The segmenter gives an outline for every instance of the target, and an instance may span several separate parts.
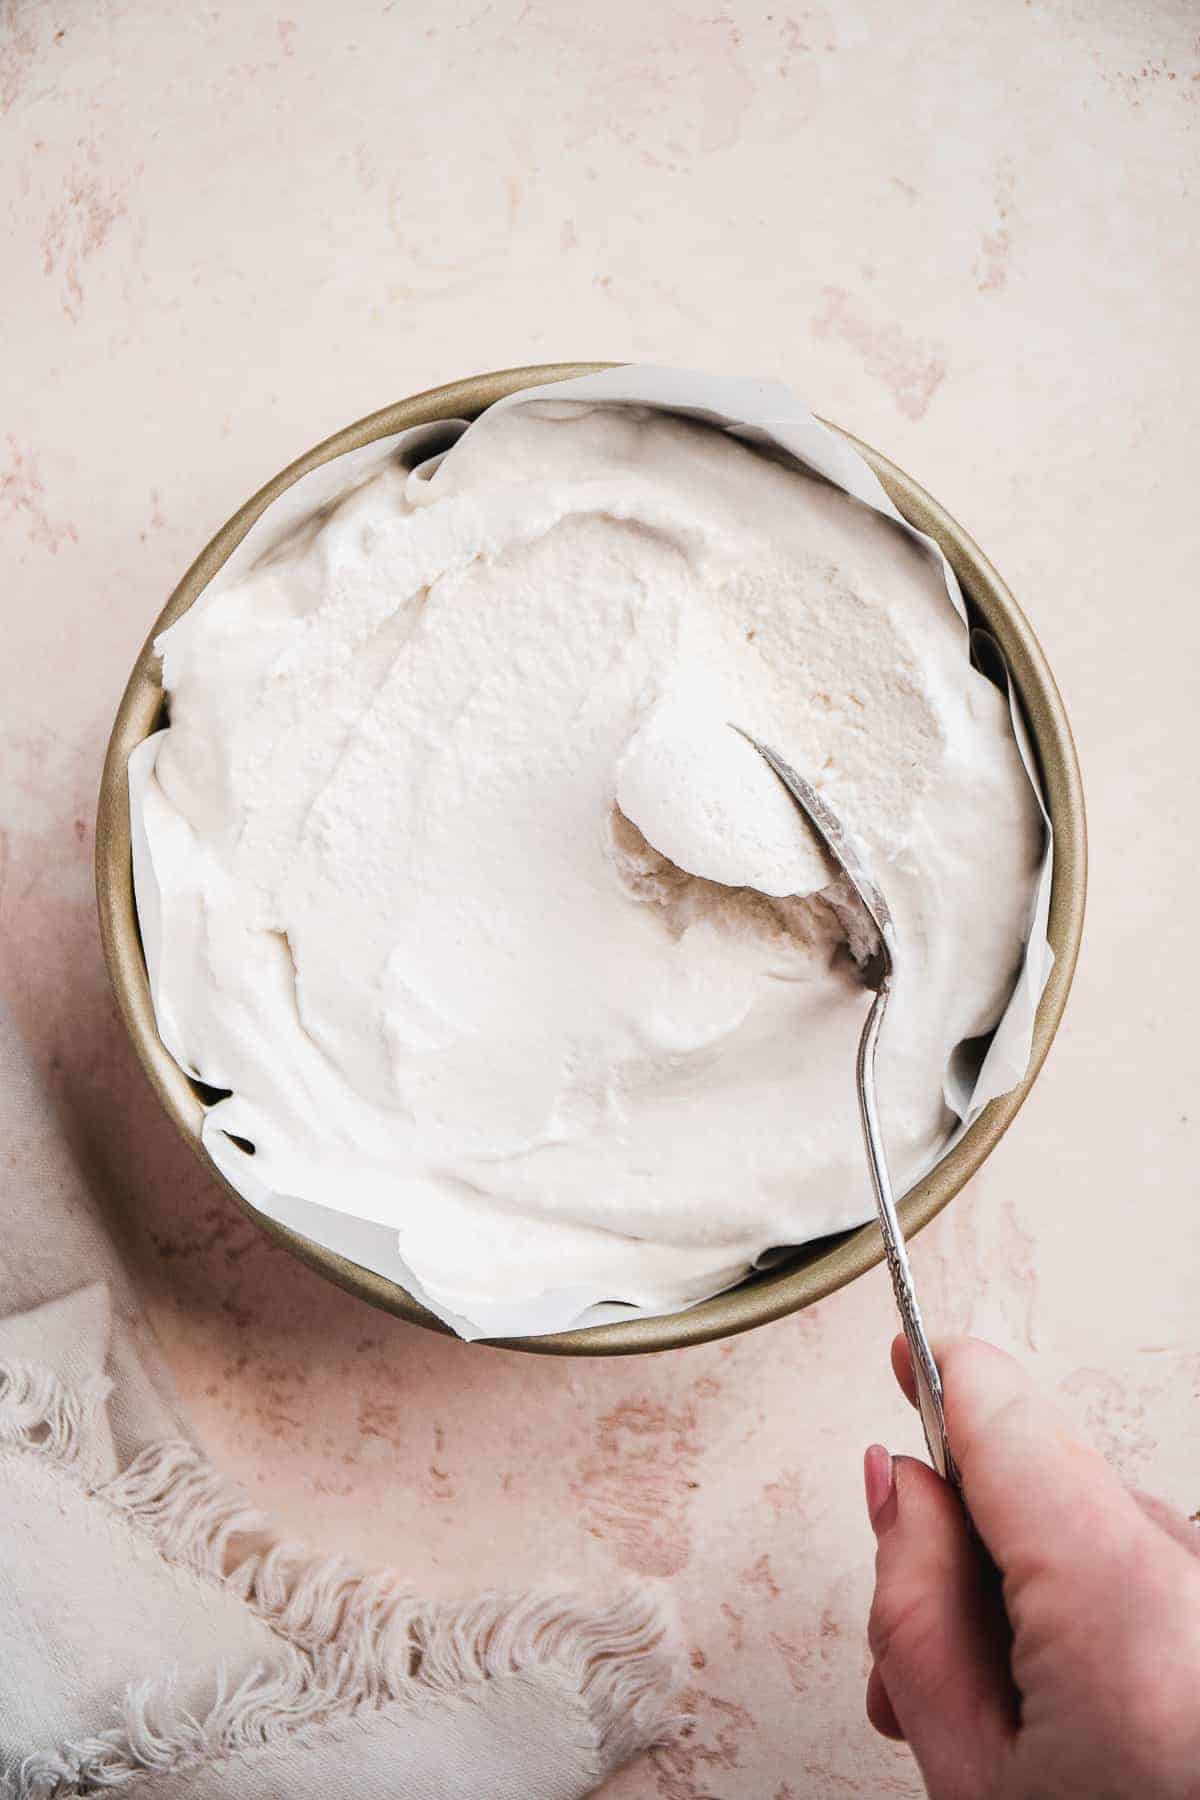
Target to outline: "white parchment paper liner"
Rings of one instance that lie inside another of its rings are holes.
[[[897,524],[940,562],[948,597],[964,624],[964,657],[970,653],[966,612],[958,581],[937,544],[905,522],[858,451],[818,422],[782,384],[656,367],[628,366],[512,394],[490,410],[542,401],[648,405],[701,419],[751,443],[782,451]],[[594,1288],[568,1287],[504,1303],[472,1302],[468,1317],[428,1290],[401,1257],[396,1229],[269,1188],[255,1173],[254,1159],[238,1148],[209,1112],[201,1133],[207,1153],[237,1191],[259,1211],[332,1251],[399,1284],[464,1338],[532,1336],[626,1318],[655,1316],[656,1309],[634,1307]],[[1009,1003],[981,1058],[965,1045],[945,1073],[945,1099],[961,1122],[935,1160],[939,1162],[990,1101],[1018,1084],[1028,1066],[1036,1011],[1054,960],[1046,935],[1052,879],[1053,837],[1026,728],[995,642],[982,635],[985,658],[1007,683],[1014,734],[1046,827],[1045,851],[1033,898],[1025,954]],[[313,512],[346,494],[397,456],[425,477],[468,426],[458,421],[418,426],[346,454],[303,476],[266,509],[204,592],[227,588],[280,546]],[[140,744],[130,757],[129,774],[135,893],[157,1025],[162,1042],[189,1075],[200,1077],[186,1057],[170,994],[161,979],[162,882],[169,882],[169,835],[152,855],[144,821],[145,803],[163,731]],[[864,1160],[862,1221],[873,1215]],[[788,1250],[764,1245],[763,1260],[776,1263]]]

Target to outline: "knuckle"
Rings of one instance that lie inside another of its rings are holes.
[[[921,1589],[892,1585],[878,1588],[869,1614],[867,1630],[868,1644],[876,1664],[881,1670],[919,1657],[933,1630],[936,1610],[928,1593]]]

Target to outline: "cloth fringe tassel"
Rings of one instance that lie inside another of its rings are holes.
[[[166,1774],[234,1754],[264,1750],[301,1732],[385,1707],[417,1706],[436,1697],[468,1695],[481,1684],[533,1671],[557,1682],[582,1705],[581,1731],[598,1780],[638,1753],[669,1740],[681,1722],[670,1706],[676,1660],[655,1605],[629,1592],[598,1608],[561,1595],[514,1598],[492,1593],[463,1605],[432,1605],[416,1600],[388,1573],[365,1571],[338,1557],[314,1558],[295,1545],[279,1542],[236,1559],[236,1539],[263,1534],[270,1522],[235,1483],[218,1472],[195,1445],[181,1439],[149,1447],[114,1478],[91,1486],[92,1493],[148,1536],[164,1557],[237,1594],[280,1638],[279,1661],[253,1668],[234,1682],[219,1671],[211,1709],[200,1721],[177,1702],[171,1678],[134,1684],[126,1694],[121,1724],[52,1752],[33,1754],[0,1776],[0,1800],[58,1800],[110,1790],[151,1772]],[[74,1390],[40,1365],[0,1363],[0,1444],[46,1455],[86,1483],[88,1428],[106,1399],[107,1383]]]

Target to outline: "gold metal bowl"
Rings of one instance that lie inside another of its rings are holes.
[[[499,398],[522,388],[594,372],[605,364],[553,364],[486,373],[401,400],[343,429],[291,464],[245,504],[200,553],[157,618],[134,667],[115,719],[101,783],[96,836],[96,880],[103,947],[119,1010],[149,1080],[180,1133],[240,1208],[307,1265],[370,1303],[432,1330],[447,1329],[403,1289],[256,1212],[220,1175],[200,1144],[204,1096],[168,1054],[157,1035],[135,909],[131,861],[127,765],[131,750],[163,723],[163,693],[152,640],[189,607],[264,509],[298,478],[334,457],[419,423],[477,415]],[[1030,1065],[1019,1087],[992,1102],[944,1159],[900,1204],[906,1234],[920,1230],[959,1192],[1011,1124],[1041,1069],[1065,1008],[1081,938],[1086,890],[1086,839],[1084,801],[1076,753],[1063,703],[1037,638],[1004,582],[971,539],[917,483],[870,447],[843,433],[864,456],[904,516],[940,543],[972,608],[1005,652],[1035,745],[1055,833],[1055,864],[1048,930],[1056,961],[1037,1015]],[[503,1342],[509,1347],[549,1354],[606,1355],[654,1351],[702,1343],[772,1321],[818,1301],[880,1262],[880,1233],[873,1224],[807,1245],[788,1262],[682,1313]]]

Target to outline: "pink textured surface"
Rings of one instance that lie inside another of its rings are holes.
[[[612,1783],[613,1800],[917,1794],[910,1759],[863,1725],[864,1623],[870,1568],[858,1459],[871,1437],[915,1450],[915,1426],[884,1373],[891,1301],[879,1272],[815,1311],[738,1341],[657,1360],[586,1364],[470,1350],[376,1316],[272,1250],[209,1183],[161,1119],[117,1029],[99,954],[90,888],[92,808],[107,725],[142,634],[193,551],[261,479],[332,428],[405,392],[481,368],[559,357],[632,357],[776,375],[909,468],[980,537],[1032,615],[1068,694],[1090,794],[1095,867],[1087,944],[1067,1023],[1035,1095],[986,1171],[914,1248],[929,1317],[1015,1347],[1127,1474],[1192,1511],[1200,1505],[1197,1126],[1187,1020],[1197,1007],[1192,918],[1172,897],[1197,886],[1193,708],[1200,625],[1196,606],[1195,232],[1200,46],[1186,0],[1123,9],[1044,4],[899,8],[874,0],[786,9],[525,0],[263,5],[185,8],[122,0],[85,7],[11,1],[0,7],[0,182],[7,230],[0,528],[6,574],[0,671],[0,984],[30,1035],[130,1256],[200,1432],[229,1467],[311,1541],[410,1568],[415,1583],[445,1593],[536,1579],[653,1582],[677,1606],[691,1659],[694,1735]]]

